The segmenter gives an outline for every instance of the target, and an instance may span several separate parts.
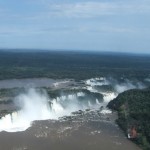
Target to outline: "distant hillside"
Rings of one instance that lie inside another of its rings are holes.
[[[122,93],[115,99],[108,104],[108,107],[114,110],[118,111],[118,118],[117,122],[119,125],[125,132],[128,136],[130,138],[139,145],[144,149],[142,150],[150,150],[150,88],[142,90],[134,89],[136,90],[130,90]]]
[[[84,52],[80,52],[48,51],[39,51],[35,52],[31,51],[24,52],[26,51],[4,51],[0,50],[0,80],[14,78],[30,78],[47,77],[56,79],[63,78],[85,79],[102,76],[112,76],[116,77],[121,76],[127,78],[136,78],[140,80],[148,77],[150,73],[150,55],[146,56],[140,55],[125,54],[115,53],[98,53],[90,52],[92,53]]]

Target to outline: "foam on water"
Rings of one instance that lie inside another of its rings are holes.
[[[94,86],[99,85],[99,86],[104,85],[108,85],[109,84],[108,80],[105,79],[107,78],[102,77],[100,78],[92,78],[85,81],[85,85],[86,84],[90,86]]]
[[[92,109],[99,109],[102,105],[103,107],[101,113],[105,114],[110,113],[112,112],[106,108],[107,104],[112,100],[117,97],[119,93],[129,89],[139,88],[143,88],[144,86],[140,83],[139,83],[135,85],[132,83],[128,81],[125,83],[119,84],[117,83],[113,84],[108,80],[105,78],[93,78],[88,80],[87,80],[83,83],[85,83],[85,87],[83,87],[83,88],[88,90],[93,93],[99,93],[103,95],[103,102],[99,102],[99,100],[95,98],[95,100],[87,99],[87,98],[84,92],[78,92],[74,94],[64,95],[57,97],[54,99],[50,99],[46,93],[47,92],[36,91],[38,90],[33,89],[29,89],[29,91],[16,97],[16,104],[21,108],[20,111],[12,113],[13,114],[8,114],[0,119],[0,131],[5,131],[12,132],[23,131],[30,127],[32,122],[35,120],[57,119],[64,116],[71,115],[71,113],[79,110]],[[102,91],[99,89],[95,89],[95,86],[102,86],[104,85],[110,85],[114,87],[114,90],[110,91]],[[85,101],[80,100],[80,98],[85,96],[86,97]],[[55,85],[58,86],[60,85]]]
[[[57,97],[54,99],[49,99],[49,98],[46,93],[42,93],[34,89],[30,89],[27,93],[19,95],[20,96],[16,97],[17,104],[19,103],[21,110],[5,116],[0,120],[0,131],[6,131],[10,132],[23,131],[30,127],[32,121],[37,120],[56,119],[63,116],[71,115],[72,112],[76,111],[81,109],[82,110],[89,108],[98,108],[98,103],[93,104],[89,101],[87,101],[87,104],[82,104],[78,99],[78,97],[83,96],[84,96],[84,92],[79,92],[75,94],[66,95],[66,96]]]

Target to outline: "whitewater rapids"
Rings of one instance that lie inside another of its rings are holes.
[[[99,109],[102,105],[104,109],[100,112],[104,114],[112,112],[106,108],[107,104],[113,99],[116,98],[119,93],[129,89],[138,88],[142,88],[141,86],[132,84],[133,83],[128,82],[121,84],[115,84],[113,82],[114,91],[104,91],[98,90],[94,87],[99,86],[108,85],[112,85],[112,81],[105,79],[107,78],[94,78],[84,81],[85,85],[84,89],[86,89],[91,92],[95,93],[99,93],[103,95],[103,102],[99,102],[99,100],[95,98],[95,103],[91,103],[88,99],[86,103],[81,103],[81,102],[78,97],[84,97],[86,93],[80,92],[78,92],[74,94],[67,95],[63,95],[54,99],[50,99],[46,92],[41,92],[34,89],[29,89],[27,93],[22,94],[16,97],[15,100],[19,106],[20,107],[20,111],[14,112],[12,114],[8,114],[0,119],[0,131],[14,132],[23,131],[27,129],[31,126],[33,121],[37,120],[58,119],[61,117],[71,115],[72,112],[80,110],[91,109]]]

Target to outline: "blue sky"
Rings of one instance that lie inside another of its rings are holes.
[[[150,53],[150,0],[80,0],[0,0],[0,48],[20,48],[57,49],[80,50],[89,50],[110,51]]]

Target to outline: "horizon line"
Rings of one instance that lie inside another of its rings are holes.
[[[49,48],[0,48],[0,51],[5,51],[20,52],[25,52],[26,49],[28,53],[29,52],[33,52],[38,51],[42,52],[40,51],[47,52],[51,52],[49,51],[54,52],[85,52],[89,53],[87,52],[96,53],[111,53],[126,54],[141,55],[150,55],[150,52],[135,52],[125,51],[109,50],[94,50],[78,49],[65,49]]]

